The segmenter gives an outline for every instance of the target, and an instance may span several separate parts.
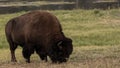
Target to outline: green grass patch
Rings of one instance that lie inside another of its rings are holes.
[[[76,46],[82,46],[87,45],[85,46],[95,45],[99,46],[106,45],[120,45],[120,40],[119,42],[120,38],[120,9],[104,10],[100,10],[96,9],[94,10],[62,10],[48,11],[50,12],[57,16],[61,23],[63,30],[63,31],[67,37],[68,37],[72,38],[73,42],[73,45]],[[7,48],[8,46],[8,44],[5,37],[5,31],[4,33],[5,27],[5,23],[6,25],[7,21],[14,17],[21,15],[25,13],[27,13],[23,11],[23,12],[16,13],[10,14],[1,14],[0,17],[0,48]]]

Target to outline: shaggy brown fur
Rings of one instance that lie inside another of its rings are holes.
[[[27,62],[30,62],[30,57],[32,53],[34,53],[35,50],[38,55],[39,55],[42,60],[46,60],[47,62],[47,56],[49,56],[53,62],[66,62],[66,58],[69,58],[69,55],[72,53],[73,49],[72,40],[68,38],[65,37],[62,31],[61,25],[60,24],[58,20],[55,16],[48,12],[42,11],[33,11],[28,13],[12,19],[6,24],[5,32],[6,34],[7,40],[10,46],[11,54],[11,61],[16,62],[15,51],[15,50],[19,44],[23,49],[23,55]]]

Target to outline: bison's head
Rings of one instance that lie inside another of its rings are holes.
[[[57,46],[56,60],[56,62],[63,63],[61,62],[66,62],[68,59],[73,50],[72,40],[68,38],[66,38],[60,41],[56,44]]]

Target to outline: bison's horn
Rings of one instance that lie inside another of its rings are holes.
[[[62,44],[62,41],[59,41],[61,42],[58,42],[57,46],[58,44],[58,46]]]
[[[62,45],[61,47],[62,41],[61,41],[59,42],[58,42],[57,46],[61,49],[62,49]]]

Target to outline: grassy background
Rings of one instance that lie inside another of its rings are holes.
[[[72,38],[74,46],[82,46],[87,45],[85,46],[96,45],[102,46],[105,45],[119,45],[120,43],[120,13],[120,9],[114,9],[112,10],[105,10],[107,11],[99,10],[66,10],[52,11],[48,11],[50,12],[57,16],[61,23],[63,28],[63,30],[66,36],[70,37],[71,38]],[[9,19],[10,20],[12,18],[23,14],[27,12],[22,11],[24,12],[15,13],[11,14],[6,14],[0,15],[0,48],[6,48],[8,47],[8,43],[6,41],[4,31],[5,25]]]
[[[24,58],[22,57],[22,53],[20,48],[16,50],[16,55],[18,62],[16,63],[11,63],[10,60],[10,55],[9,46],[6,40],[5,35],[4,29],[7,22],[9,20],[14,17],[19,16],[25,13],[27,13],[23,11],[18,13],[8,14],[1,14],[0,17],[0,68],[79,68],[119,68],[120,66],[120,9],[104,10],[99,10],[96,9],[92,10],[64,10],[48,11],[50,12],[57,16],[60,21],[63,28],[63,30],[66,36],[72,38],[74,47],[74,50],[68,62],[67,63],[59,64],[51,64],[51,62],[50,61],[46,63],[41,61],[42,60],[38,60],[39,58],[36,54],[32,55],[30,64],[26,64]]]

